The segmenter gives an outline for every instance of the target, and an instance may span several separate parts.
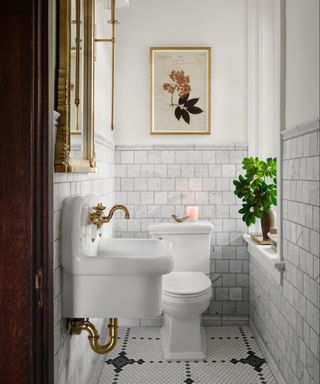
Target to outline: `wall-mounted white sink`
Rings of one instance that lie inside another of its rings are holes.
[[[63,296],[63,316],[69,318],[127,317],[134,318],[152,317],[161,314],[162,275],[170,272],[173,268],[172,247],[171,243],[165,240],[149,239],[114,239],[98,238],[92,243],[92,226],[88,225],[88,216],[91,209],[97,202],[97,197],[91,196],[75,196],[68,199],[64,202],[62,217],[62,236]]]

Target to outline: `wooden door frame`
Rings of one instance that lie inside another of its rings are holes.
[[[53,384],[53,256],[52,171],[53,167],[52,154],[52,100],[50,96],[54,94],[50,72],[52,46],[50,28],[51,28],[50,1],[42,0],[17,0],[1,3],[0,44],[1,57],[0,70],[0,236],[0,379],[3,384]],[[38,305],[40,292],[35,285],[35,277],[38,270],[42,270],[42,306]]]

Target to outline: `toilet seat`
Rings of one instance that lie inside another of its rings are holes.
[[[202,272],[172,272],[168,274],[163,276],[163,295],[173,297],[196,297],[201,296],[205,294],[209,291],[211,292],[211,288],[212,284],[210,279]]]

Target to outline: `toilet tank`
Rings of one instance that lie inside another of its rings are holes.
[[[210,256],[211,234],[213,230],[213,226],[211,222],[204,222],[163,223],[157,223],[149,226],[149,233],[154,238],[162,238],[170,241],[173,245],[173,250],[174,266],[173,271],[198,271],[206,274],[210,274]]]

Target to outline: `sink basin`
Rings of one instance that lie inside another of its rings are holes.
[[[61,234],[63,277],[63,316],[69,318],[89,317],[94,318],[116,317],[143,318],[156,316],[161,313],[162,275],[170,272],[173,268],[172,245],[169,241],[154,239],[117,239],[97,238],[92,243],[92,227],[87,222],[89,211],[98,201],[97,197],[91,196],[74,196],[67,199],[64,203],[62,215],[62,229]]]

